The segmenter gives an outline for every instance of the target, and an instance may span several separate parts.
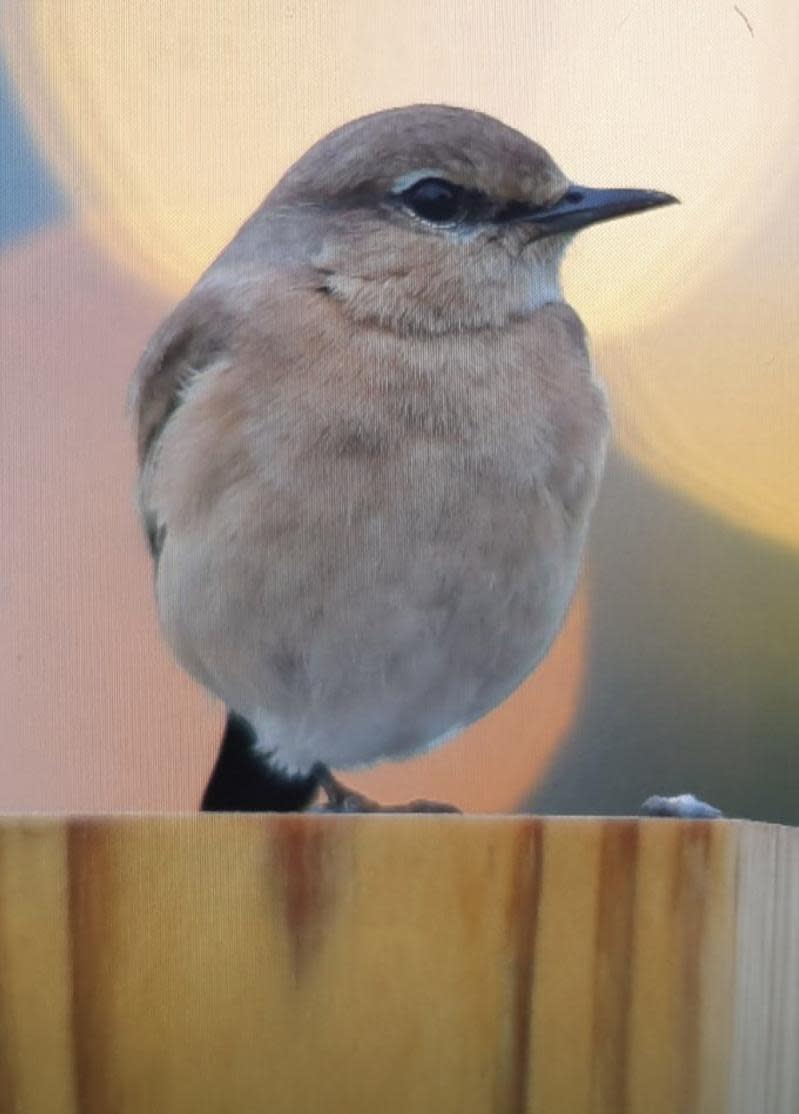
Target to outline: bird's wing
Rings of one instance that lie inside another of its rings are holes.
[[[209,292],[195,289],[162,324],[148,344],[134,372],[128,402],[135,426],[140,477],[139,490],[140,513],[153,557],[157,559],[163,541],[162,530],[149,511],[147,503],[147,478],[153,469],[162,431],[181,403],[182,393],[188,382],[228,357],[232,330],[232,317],[220,299]]]
[[[134,373],[129,396],[129,405],[136,427],[138,459],[140,466],[144,464],[166,422],[179,404],[182,389],[189,380],[227,355],[232,332],[232,317],[219,298],[195,289],[162,324],[151,339],[141,357]]]

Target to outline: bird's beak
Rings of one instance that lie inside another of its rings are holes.
[[[572,185],[557,202],[549,206],[526,207],[517,203],[498,215],[499,221],[504,223],[521,221],[537,225],[542,236],[576,231],[591,224],[678,202],[677,198],[667,193],[657,191],[633,189],[612,189],[592,188]]]

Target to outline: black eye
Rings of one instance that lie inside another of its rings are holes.
[[[430,177],[420,180],[400,194],[404,202],[417,216],[427,221],[443,224],[455,222],[463,213],[463,191],[457,186],[443,179]]]

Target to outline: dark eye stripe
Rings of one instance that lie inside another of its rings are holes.
[[[546,213],[548,206],[535,206],[525,202],[517,201],[509,201],[495,207],[488,219],[498,224],[504,224],[527,220],[535,217],[536,213]],[[577,204],[583,199],[583,193],[578,187],[571,187],[559,201]]]
[[[530,219],[538,210],[545,211],[546,206],[533,206],[526,202],[513,200],[504,202],[494,200],[479,190],[462,187],[445,179],[431,175],[420,179],[405,189],[391,194],[392,200],[433,226],[437,224],[443,228],[458,225],[476,226],[509,224]],[[578,194],[578,190],[569,190],[569,194]]]
[[[511,223],[529,218],[534,211],[533,207],[524,202],[514,201],[509,201],[495,208],[490,218],[493,222],[498,224]]]

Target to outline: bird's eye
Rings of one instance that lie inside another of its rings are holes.
[[[453,223],[463,215],[463,191],[457,186],[443,179],[430,177],[421,180],[402,192],[401,196],[405,205],[421,218],[432,223],[443,224]]]

